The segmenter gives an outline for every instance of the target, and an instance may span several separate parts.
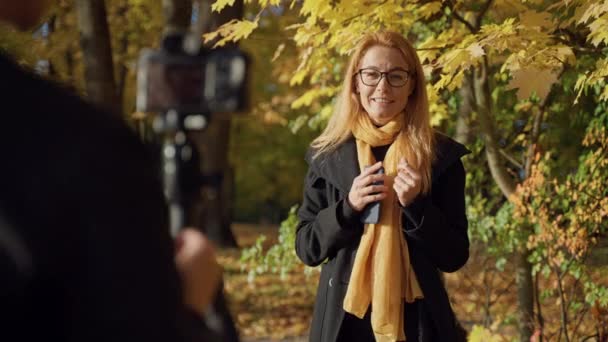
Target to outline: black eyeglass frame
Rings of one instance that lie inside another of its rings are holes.
[[[385,72],[380,71],[374,68],[362,68],[357,71],[354,76],[359,75],[362,83],[367,86],[377,86],[381,81],[384,76],[387,80],[388,84],[392,87],[396,88],[400,88],[406,85],[413,75],[410,71],[401,69],[402,68],[392,70]],[[388,75],[396,71],[403,72],[407,75],[405,80],[403,84],[396,86],[392,84]],[[368,84],[363,80],[363,76],[362,71],[370,70],[375,72],[380,73],[380,76],[375,84]]]

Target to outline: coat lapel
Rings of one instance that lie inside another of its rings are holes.
[[[435,150],[437,155],[432,167],[432,177],[433,183],[437,181],[439,177],[446,169],[463,156],[471,153],[465,146],[455,141],[447,136],[437,132],[435,134],[436,143]]]
[[[358,163],[355,139],[351,137],[343,143],[332,153],[320,156],[312,161],[312,151],[308,152],[307,159],[313,171],[333,185],[343,193],[348,193],[352,185],[354,178],[360,174]]]

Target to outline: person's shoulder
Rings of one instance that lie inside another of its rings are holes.
[[[460,158],[472,152],[464,145],[458,142],[445,134],[435,130],[434,132],[435,146],[435,153],[437,158],[449,156],[457,158]]]
[[[0,72],[2,76],[2,97],[4,105],[19,112],[24,112],[31,117],[59,120],[63,118],[72,119],[89,116],[113,117],[107,111],[96,106],[83,99],[75,90],[57,82],[37,75],[34,71],[17,63],[9,57],[0,53]]]
[[[333,161],[336,162],[341,162],[339,161],[346,157],[344,156],[353,150],[356,152],[355,141],[354,137],[350,136],[332,148],[325,151],[321,151],[317,148],[311,145],[307,150],[305,155],[305,159],[309,166],[314,167],[319,167],[323,164]]]
[[[462,144],[458,142],[446,135],[435,130],[434,140],[435,138],[435,156],[432,168],[432,178],[437,181],[444,173],[447,170],[454,165],[461,164],[460,159],[471,152]]]
[[[17,64],[10,59],[0,55],[0,71],[4,80],[0,84],[0,97],[3,107],[3,122],[12,129],[5,138],[18,137],[27,137],[26,144],[39,146],[43,141],[46,150],[51,151],[71,160],[78,156],[85,158],[84,151],[97,155],[101,158],[116,159],[126,154],[135,155],[141,154],[145,149],[135,133],[127,124],[123,117],[91,103],[83,98],[75,91],[55,81],[38,76],[32,71]]]

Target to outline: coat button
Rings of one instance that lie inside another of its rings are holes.
[[[329,281],[329,287],[333,287],[333,278],[330,278]]]

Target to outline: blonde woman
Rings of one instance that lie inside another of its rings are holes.
[[[460,158],[469,152],[466,148],[447,137],[434,132],[430,125],[424,75],[415,50],[402,35],[391,31],[365,35],[352,55],[335,111],[324,132],[313,142],[307,157],[309,169],[305,182],[303,203],[298,213],[300,222],[297,230],[296,251],[301,261],[310,266],[322,265],[309,340],[316,342],[351,341],[421,341],[458,341],[453,313],[438,271],[454,272],[466,264],[469,254],[464,194],[465,172]]]

